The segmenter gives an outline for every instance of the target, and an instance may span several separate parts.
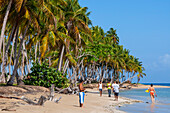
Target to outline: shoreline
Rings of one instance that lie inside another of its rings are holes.
[[[150,85],[147,85],[139,84],[138,87],[132,86],[132,89],[146,89],[150,87]],[[154,88],[170,88],[170,86],[165,86],[157,85],[153,85]]]

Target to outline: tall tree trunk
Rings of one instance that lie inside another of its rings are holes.
[[[118,70],[116,72],[117,76],[118,84],[119,82],[119,71]]]
[[[40,46],[40,42],[38,43],[39,51],[39,57],[38,58],[39,64],[41,64],[41,60],[40,56],[41,58]]]
[[[112,73],[112,78],[111,82],[112,84],[115,80],[115,70],[112,65],[113,72]]]
[[[102,62],[101,70],[101,74],[100,81],[104,82],[103,81],[104,72],[103,69],[103,64]]]
[[[14,67],[14,71],[10,79],[7,84],[8,85],[13,85],[15,77],[17,73],[18,63],[20,55],[20,54],[24,40],[25,37],[29,26],[29,24],[28,24],[25,30],[24,35],[22,35],[21,41],[19,47],[18,53],[15,66]],[[17,84],[19,85],[21,82],[21,80],[16,80],[19,82]],[[21,79],[19,78],[17,77],[17,79]]]
[[[50,67],[52,63],[51,62],[51,56],[48,57],[49,63],[49,67]],[[48,51],[50,51],[50,48],[48,46]]]
[[[69,60],[67,59],[63,68],[63,74],[65,74],[67,69],[69,65]]]
[[[13,39],[12,48],[10,55],[10,59],[9,68],[9,75],[12,75],[11,74],[11,67],[12,63],[11,65],[12,59],[12,58],[14,50],[14,45],[16,40],[15,39],[17,38],[16,35],[17,32],[16,32]],[[11,76],[9,76],[7,80],[8,81],[10,77]],[[17,29],[17,31],[18,31],[18,30]]]
[[[25,68],[24,59],[25,59],[24,50],[22,50],[22,61],[21,65],[22,63],[21,71],[21,75],[23,78],[24,74],[24,66]]]
[[[4,58],[5,60],[5,39],[3,39],[3,52],[2,65],[2,72],[0,80],[1,80],[1,83],[5,83],[5,75],[6,71],[5,66],[4,66],[6,62],[5,62]]]
[[[58,71],[61,71],[62,67],[62,63],[64,52],[65,46],[63,44],[62,50],[60,54],[59,62]],[[66,38],[64,41],[66,42]]]
[[[0,44],[0,53],[1,55],[1,50],[2,42],[4,38],[4,36],[6,25],[8,18],[9,12],[11,8],[12,2],[14,0],[10,0],[10,1],[7,8],[5,16],[3,21],[3,25],[1,31]]]
[[[107,63],[106,61],[105,73],[105,78],[108,78],[108,73],[107,70],[108,72],[107,67]]]
[[[37,55],[37,50],[38,42],[36,42],[35,49],[35,61],[36,63]]]
[[[24,39],[23,46],[23,55],[25,56],[26,60],[26,64],[28,73],[30,73],[29,62],[27,52],[25,45],[25,41]],[[25,66],[24,65],[24,67],[25,67]]]
[[[124,72],[123,74],[123,68],[122,70],[122,81],[123,83],[124,74],[123,76]]]
[[[1,74],[2,79],[6,76],[4,75],[6,72],[6,68],[5,70],[7,63],[8,53],[9,47],[11,43],[11,40],[14,35],[16,28],[16,23],[15,23],[12,29],[8,42],[5,48],[5,37],[3,40],[3,44],[4,42],[3,47],[3,55],[2,62],[3,60],[2,69],[2,76]]]

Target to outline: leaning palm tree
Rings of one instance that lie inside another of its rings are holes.
[[[18,35],[21,37],[16,37],[17,40],[19,38],[21,40],[19,45],[19,49],[17,54],[16,61],[14,66],[14,70],[12,75],[10,79],[7,84],[10,85],[12,85],[14,81],[15,76],[19,74],[17,74],[18,65],[18,61],[20,57],[21,49],[22,51],[22,46],[26,36],[27,36],[27,32],[31,22],[32,23],[33,23],[35,27],[38,27],[37,24],[35,24],[37,21],[36,17],[37,18],[36,14],[38,7],[40,7],[37,2],[32,1],[34,0],[30,0],[26,1],[24,0],[21,2],[16,3],[15,9],[12,13],[11,15],[14,14],[18,15],[11,21],[10,22],[14,21],[14,27],[13,25],[14,30],[13,35],[10,35],[10,37],[8,41],[8,43],[5,50],[5,56],[7,56],[7,54],[11,40],[12,38],[13,40],[14,33],[18,33],[15,35],[19,36]],[[20,32],[15,31],[17,28],[19,31]],[[5,62],[4,64],[4,68],[6,66]],[[21,79],[18,77],[17,77],[17,79]],[[19,81],[21,80],[17,80]],[[19,85],[19,82],[18,83]]]
[[[8,4],[7,9],[6,9],[5,16],[4,15],[3,24],[2,24],[1,35],[0,35],[0,54],[1,54],[1,47],[2,47],[2,43],[4,39],[4,33],[5,33],[6,25],[8,19],[8,16],[11,8],[12,2],[13,0],[11,0],[9,1],[7,0],[7,1],[2,1],[2,0],[0,1],[0,12],[2,10],[3,13],[3,10],[2,9],[5,9],[4,7],[5,6],[5,4]],[[0,19],[2,19],[3,16]],[[2,20],[0,20],[0,23]],[[1,23],[0,24],[1,24]]]
[[[75,57],[77,57],[78,53],[78,49],[81,45],[82,38],[81,36],[81,32],[86,31],[86,33],[90,33],[90,29],[88,28],[88,24],[89,20],[86,15],[87,7],[82,7],[84,8],[80,7],[80,6],[77,0],[66,0],[67,5],[64,7],[62,7],[63,13],[64,11],[64,21],[63,19],[66,30],[67,28],[68,33],[67,35],[73,38],[74,41],[75,39],[76,44],[73,44],[75,45],[71,47],[73,50],[75,54]],[[65,46],[63,46],[60,54],[60,58],[58,59],[60,59],[58,69],[60,72],[62,68],[63,55],[64,53]],[[63,41],[65,41],[67,45],[66,48],[66,53],[70,54],[70,41],[66,39]]]

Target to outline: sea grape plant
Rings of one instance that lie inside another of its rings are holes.
[[[26,85],[32,85],[39,86],[50,87],[52,83],[53,84],[57,87],[62,88],[68,87],[69,83],[68,85],[68,79],[66,78],[66,74],[62,74],[62,72],[56,71],[57,69],[50,67],[49,67],[48,63],[42,62],[44,63],[40,64],[37,62],[35,63],[33,63],[33,65],[31,69],[31,73],[30,73],[26,76],[24,80],[23,80]]]

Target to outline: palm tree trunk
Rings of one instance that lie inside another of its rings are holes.
[[[104,72],[103,68],[103,64],[102,62],[101,70],[101,74],[100,81],[104,82],[103,81]]]
[[[17,81],[18,86],[21,82],[20,77],[17,77],[16,75],[17,73],[18,63],[21,51],[24,40],[25,37],[29,26],[29,24],[28,24],[25,30],[24,35],[20,35],[22,36],[21,41],[19,47],[18,53],[16,61],[16,64],[14,66],[14,70],[12,75],[10,79],[7,84],[8,85],[13,85],[15,77],[16,76],[18,80]]]
[[[24,66],[25,68],[24,61],[25,57],[24,52],[24,50],[22,50],[22,61],[21,74],[22,78],[24,75]]]
[[[7,58],[8,54],[9,46],[10,46],[12,37],[13,37],[16,29],[16,23],[15,23],[12,29],[8,42],[5,48],[5,37],[3,40],[3,44],[4,42],[3,47],[3,55],[2,62],[3,60],[2,69],[2,76],[1,74],[2,79],[5,77],[4,74],[6,71],[5,69],[7,64],[7,60],[8,56]],[[3,80],[2,81],[3,83]]]
[[[39,51],[39,56],[38,59],[40,65],[41,63],[41,59],[40,46],[40,42],[38,43]]]
[[[23,46],[23,53],[26,59],[26,64],[28,73],[30,73],[30,70],[28,62],[29,62],[27,54],[27,51],[25,47],[25,41],[24,39]]]
[[[67,59],[63,68],[63,74],[65,74],[67,69],[69,65],[69,60]]]
[[[115,69],[112,67],[113,70],[111,83],[113,83],[115,80]]]
[[[4,67],[5,63],[5,59],[4,61],[5,57],[5,39],[3,39],[3,52],[2,65],[2,72],[0,80],[1,80],[1,83],[5,83],[5,75],[4,75],[6,72],[5,65]]]
[[[12,48],[10,55],[10,59],[9,68],[9,75],[11,75],[11,66],[12,56],[14,51],[14,47],[16,35],[16,33],[13,39]],[[8,77],[7,81],[8,81],[10,77]]]
[[[63,56],[65,47],[63,44],[62,50],[60,55],[59,62],[58,71],[61,71],[62,65]],[[66,38],[64,41],[66,42]]]
[[[4,35],[7,21],[10,9],[11,9],[12,1],[14,0],[10,0],[10,1],[7,8],[5,16],[3,21],[3,25],[1,31],[0,45],[0,53],[1,55],[1,50],[2,42],[4,38]]]
[[[35,46],[35,61],[36,63],[37,55],[37,51],[38,41]]]
[[[49,63],[49,67],[50,67],[52,63],[51,62],[51,56],[48,57]],[[48,46],[48,51],[50,51],[50,48]]]
[[[107,63],[106,61],[105,73],[105,78],[108,78],[108,73],[107,70],[108,72],[107,67]]]

